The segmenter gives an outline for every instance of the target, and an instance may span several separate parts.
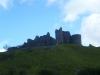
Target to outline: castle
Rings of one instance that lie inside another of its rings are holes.
[[[65,43],[74,44],[80,44],[81,46],[81,35],[79,34],[75,34],[71,36],[71,35],[69,31],[62,31],[62,30],[61,26],[59,30],[56,29],[55,32],[57,44]]]
[[[12,47],[8,48],[8,52],[10,50],[15,50],[21,48],[34,47],[45,46],[49,46],[56,45],[64,43],[73,44],[77,44],[81,45],[81,35],[79,34],[75,34],[71,36],[70,32],[68,31],[63,31],[62,28],[61,26],[59,30],[56,29],[55,32],[55,38],[51,37],[49,32],[45,35],[38,37],[40,36],[36,36],[34,40],[30,39],[27,39],[27,42],[24,42],[24,44],[20,46],[14,47]]]

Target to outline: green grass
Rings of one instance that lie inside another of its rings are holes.
[[[0,73],[4,75],[8,74],[9,73],[9,69],[12,67],[14,68],[15,72],[14,72],[15,74],[13,75],[18,75],[18,73],[22,70],[26,71],[27,73],[27,75],[32,75],[36,74],[37,75],[37,73],[41,71],[43,69],[52,69],[58,71],[60,75],[76,75],[76,71],[78,68],[82,68],[86,67],[91,68],[96,68],[100,67],[100,48],[94,47],[86,47],[78,45],[62,44],[63,45],[58,45],[53,47],[53,50],[45,50],[45,48],[44,47],[34,48],[29,48],[33,51],[31,52],[28,50],[30,49],[18,50],[2,53],[0,53],[0,57],[2,57],[2,54],[8,55],[6,54],[11,55],[15,57],[12,59],[10,59],[0,60]]]

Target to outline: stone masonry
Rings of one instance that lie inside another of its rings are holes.
[[[81,40],[81,36],[82,35],[78,34],[71,35],[69,31],[63,31],[61,26],[59,30],[56,29],[55,32],[55,40],[52,36],[51,38],[49,31],[46,35],[40,36],[36,36],[34,40],[30,39],[27,39],[27,42],[24,42],[24,44],[16,47],[11,47],[7,49],[9,50],[15,50],[21,48],[33,47],[46,46],[50,46],[64,43],[73,44],[77,44],[82,45]]]
[[[71,35],[69,31],[62,31],[62,29],[61,27],[58,31],[56,28],[55,33],[57,44],[65,43],[74,44],[80,44],[81,46],[81,35],[79,34],[75,34],[71,36]]]
[[[63,43],[63,35],[62,28],[61,26],[59,30],[57,30],[56,28],[55,33],[57,44],[59,44]]]

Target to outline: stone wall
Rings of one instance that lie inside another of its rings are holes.
[[[59,30],[57,30],[56,28],[55,33],[57,44],[59,44],[63,43],[63,34],[61,26]]]
[[[45,46],[55,45],[56,44],[56,40],[50,36],[50,35],[49,31],[47,34],[39,37],[40,36],[36,36],[34,40],[28,39],[26,44],[25,42],[23,45],[23,47],[32,47]]]
[[[63,43],[71,43],[71,35],[69,31],[63,31]]]
[[[81,46],[81,35],[79,34],[75,34],[73,35],[72,36],[72,44],[80,44]]]
[[[62,29],[61,27],[58,31],[56,28],[55,33],[57,44],[65,43],[74,44],[81,44],[81,35],[79,34],[75,34],[71,36],[70,32],[68,31],[62,31]]]
[[[27,39],[27,42],[24,42],[24,44],[20,46],[16,47],[11,47],[7,50],[15,50],[21,48],[33,47],[46,46],[50,46],[58,44],[66,43],[73,44],[81,44],[79,45],[83,44],[81,42],[81,35],[79,34],[75,34],[71,36],[70,32],[68,31],[62,31],[62,30],[61,26],[59,30],[56,29],[55,32],[55,38],[53,38],[51,37],[49,32],[45,35],[38,37],[40,36],[36,36],[34,40],[30,39]]]

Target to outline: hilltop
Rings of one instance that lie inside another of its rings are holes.
[[[100,49],[99,47],[95,47],[89,46],[91,47],[85,47],[80,45],[74,44],[62,44],[58,45],[52,46],[52,48],[50,51],[46,46],[42,47],[38,47],[36,48],[32,47],[24,49],[17,50],[5,52],[6,53],[0,53],[0,74],[3,75],[11,75],[11,74],[8,74],[12,72],[15,74],[12,74],[13,75],[37,75],[42,69],[42,71],[44,70],[48,70],[53,71],[59,74],[56,75],[77,75],[77,71],[81,68],[86,68],[84,67],[92,68],[96,68],[100,67]]]
[[[69,31],[63,31],[61,26],[59,30],[56,29],[55,32],[55,38],[51,37],[49,31],[46,35],[40,36],[36,36],[34,40],[30,39],[27,39],[27,42],[25,42],[21,45],[14,47],[10,47],[9,46],[8,51],[19,49],[30,47],[35,47],[46,46],[50,46],[57,45],[65,43],[70,44],[77,44],[82,45],[81,39],[81,35],[79,34],[77,34],[71,35]]]

